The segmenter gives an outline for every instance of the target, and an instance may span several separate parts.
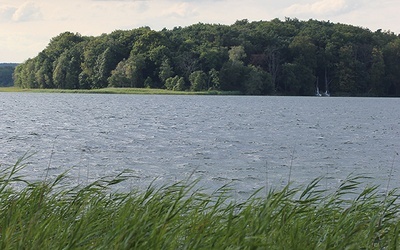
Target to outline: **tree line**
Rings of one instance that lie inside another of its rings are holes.
[[[17,65],[18,64],[10,63],[0,63],[0,87],[6,87],[13,86],[13,74],[14,70]]]
[[[330,92],[336,95],[367,96],[400,96],[400,36],[388,31],[378,30],[374,32],[367,29],[350,25],[314,20],[303,21],[287,18],[283,21],[278,20],[250,22],[246,20],[240,20],[231,25],[211,24],[198,23],[187,27],[178,27],[156,31],[146,27],[129,30],[120,30],[94,37],[82,36],[76,33],[65,32],[51,39],[47,47],[34,58],[27,60],[16,68],[14,74],[15,87],[27,88],[91,89],[109,87],[162,88],[173,90],[200,91],[207,90],[239,91],[244,94],[255,95],[314,95],[317,90]]]

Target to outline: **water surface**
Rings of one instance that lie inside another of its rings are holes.
[[[201,178],[201,185],[212,190],[229,182],[238,194],[248,194],[261,187],[280,187],[290,181],[300,184],[307,183],[314,178],[324,176],[323,184],[330,188],[336,186],[350,174],[367,174],[372,177],[371,183],[386,186],[391,170],[392,174],[390,182],[391,187],[400,187],[399,168],[400,99],[380,98],[341,98],[285,97],[212,96],[115,95],[12,93],[0,93],[0,162],[2,166],[13,165],[16,160],[27,152],[35,152],[24,172],[30,180],[43,179],[49,169],[48,174],[53,177],[68,170],[68,179],[72,184],[85,183],[129,169],[134,176],[120,188],[144,188],[155,179],[160,183],[169,183],[187,178]]]

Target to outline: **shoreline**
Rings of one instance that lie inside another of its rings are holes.
[[[215,90],[207,91],[194,92],[184,91],[176,91],[161,89],[137,88],[112,88],[90,89],[24,89],[16,87],[0,87],[0,92],[15,92],[38,93],[73,93],[78,94],[76,93],[89,94],[132,94],[155,95],[243,95],[237,91],[219,91]]]

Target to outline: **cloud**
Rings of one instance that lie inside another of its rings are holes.
[[[354,7],[346,2],[346,0],[320,0],[312,3],[302,4],[294,4],[284,10],[285,14],[292,16],[303,15],[314,15],[318,16],[325,15],[329,15],[348,12]]]
[[[170,0],[168,1],[175,2],[192,2],[196,3],[209,2],[214,2],[212,3],[225,1],[227,0]]]
[[[35,3],[31,2],[26,2],[26,3],[19,7],[15,12],[12,17],[12,20],[18,22],[22,22],[29,21],[38,20],[42,19],[42,14],[40,9]]]
[[[0,8],[0,20],[5,21],[10,21],[15,12],[16,12],[17,8],[9,6],[3,6],[1,7]]]
[[[0,20],[5,21],[19,22],[23,22],[42,19],[42,14],[40,9],[35,3],[31,2],[27,2],[18,7],[10,6],[4,6],[0,7]]]
[[[148,0],[93,0],[91,1],[100,2],[139,2],[150,1]]]
[[[183,2],[175,4],[174,4],[163,12],[164,16],[168,17],[181,18],[188,18],[196,16],[199,14],[196,8],[191,4]]]

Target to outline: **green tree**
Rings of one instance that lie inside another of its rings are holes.
[[[53,67],[52,63],[50,59],[44,59],[43,61],[39,62],[38,70],[37,70],[35,75],[36,81],[37,81],[40,88],[54,88],[53,79]]]
[[[349,25],[313,20],[303,21],[287,18],[283,21],[278,20],[251,22],[245,19],[238,21],[232,25],[215,25],[199,23],[185,27],[177,27],[171,30],[154,31],[147,27],[125,31],[119,30],[96,37],[85,37],[69,32],[64,32],[52,39],[47,47],[34,58],[26,60],[14,70],[14,85],[26,88],[98,88],[107,86],[148,87],[189,89],[186,83],[190,83],[192,89],[209,89],[234,90],[250,94],[267,94],[272,92],[277,94],[304,95],[314,93],[317,84],[320,89],[350,95],[400,95],[400,75],[399,36],[391,32],[383,32],[379,30],[374,33],[366,29]],[[203,71],[202,77],[198,78],[190,75],[198,71]],[[270,87],[269,82],[275,87],[273,91],[268,90]],[[205,73],[207,83],[203,82]]]
[[[77,47],[73,47],[72,49],[64,51],[60,56],[54,63],[53,77],[52,81],[53,87],[61,89],[76,89],[80,88],[79,83],[79,74],[82,72],[80,67],[81,63],[80,51]],[[48,85],[50,83],[44,82]],[[46,75],[45,78],[46,80]]]
[[[44,52],[50,58],[54,61],[62,54],[67,50],[68,50],[74,47],[78,44],[84,41],[85,39],[78,33],[75,34],[70,32],[65,32],[51,39],[50,42],[46,48]]]
[[[22,73],[24,68],[25,68],[25,65],[18,65],[14,70],[13,74],[14,86],[22,88],[24,88],[23,83],[23,77]]]
[[[185,89],[185,82],[183,77],[179,77],[177,74],[175,77],[171,77],[167,79],[166,80],[165,84],[165,88],[169,90],[180,91],[184,91]]]
[[[281,91],[282,90],[279,83],[279,79],[281,72],[282,64],[284,61],[281,51],[281,49],[279,46],[271,45],[266,48],[264,52],[266,59],[266,65],[267,71],[271,76],[272,83],[277,91]]]
[[[386,95],[391,96],[400,96],[400,38],[398,38],[389,43],[383,48],[383,52],[385,64],[385,79]]]
[[[175,58],[177,64],[177,68],[178,74],[183,76],[187,79],[188,79],[190,74],[198,69],[198,65],[199,61],[198,55],[194,52],[188,51],[187,52],[179,53]]]
[[[109,47],[108,47],[99,55],[94,66],[94,72],[92,80],[91,88],[103,88],[107,86],[108,84],[108,79],[111,75],[111,71],[115,68],[115,64],[114,55],[111,48]]]
[[[246,57],[246,53],[243,46],[235,46],[231,48],[228,53],[229,55],[229,60],[233,62],[243,62],[243,58],[244,60]]]
[[[307,67],[314,71],[316,67],[317,61],[316,54],[317,56],[317,48],[313,43],[310,37],[306,36],[296,36],[293,40],[289,45],[289,50],[290,48],[294,57],[294,61]]]
[[[166,80],[167,79],[174,75],[174,72],[169,59],[164,59],[162,63],[161,64],[160,68],[159,77],[164,84]]]
[[[214,68],[210,70],[208,74],[209,76],[208,80],[208,84],[207,88],[210,89],[219,90],[220,88],[220,82],[219,71],[218,71]]]
[[[110,75],[112,70],[116,67],[118,63],[120,58],[117,52],[118,50],[118,46],[115,41],[105,34],[104,34],[99,37],[89,39],[84,46],[83,59],[81,65],[81,69],[82,71],[79,78],[80,80],[80,86],[90,86],[90,88],[99,88],[106,87],[108,84],[107,80]]]
[[[152,79],[149,77],[148,76],[144,82],[144,87],[146,88],[150,88],[154,87],[154,84],[153,79]]]
[[[207,87],[207,75],[202,71],[195,71],[189,76],[189,80],[191,84],[191,90],[194,91],[201,91],[206,89]]]
[[[129,78],[130,85],[131,87],[135,87],[139,88],[144,86],[144,82],[145,76],[143,73],[143,68],[144,70],[146,65],[145,62],[145,58],[141,55],[139,55],[135,57],[130,57],[127,61],[128,64],[126,69],[126,73],[128,80]]]
[[[285,93],[289,95],[310,95],[314,94],[315,90],[314,89],[316,78],[311,69],[302,64],[292,63],[287,63],[283,65],[283,74],[284,76],[282,81],[283,83]]]
[[[356,70],[356,63],[354,59],[354,49],[352,45],[347,45],[340,48],[339,53],[339,61],[337,65],[337,74],[339,90],[342,92],[352,94],[357,94],[356,78],[355,68]]]
[[[53,82],[56,88],[63,89],[65,88],[65,83],[67,71],[68,62],[67,53],[62,53],[62,55],[56,60],[54,69],[53,74]]]
[[[145,67],[145,59],[142,55],[136,56],[131,55],[131,57],[126,60],[121,62],[117,65],[116,69],[111,72],[111,76],[108,78],[109,86],[118,87],[133,87],[137,88],[144,87],[144,83],[145,79],[144,77],[143,70]]]
[[[368,92],[374,95],[381,96],[385,95],[385,85],[384,81],[385,69],[385,64],[383,54],[383,52],[377,48],[374,48],[372,52],[372,63],[370,69],[369,76],[370,74],[369,81],[369,88],[370,88]]]
[[[183,77],[180,77],[177,82],[178,83],[174,86],[173,90],[178,91],[184,91],[185,89],[185,81]]]
[[[179,79],[179,76],[176,75],[175,77],[171,77],[167,78],[164,85],[166,89],[171,90],[173,90],[177,84]]]
[[[116,68],[111,72],[111,76],[108,78],[109,86],[110,87],[132,87],[132,83],[128,75],[128,64],[125,59],[124,61],[119,62]]]
[[[35,59],[29,59],[24,62],[24,63],[19,65],[15,68],[14,75],[14,82],[15,86],[22,88],[37,88],[38,86],[35,76],[35,72],[36,72],[35,68],[36,62],[35,64]]]
[[[228,60],[228,50],[224,47],[209,47],[205,45],[199,47],[199,62],[201,66],[199,67],[205,72],[207,72],[213,69],[221,69],[222,66],[224,62]]]
[[[270,75],[266,72],[261,69],[254,66],[248,66],[249,70],[245,78],[244,85],[244,93],[250,95],[256,95],[271,94],[273,91],[273,87]]]
[[[228,91],[242,91],[243,89],[243,83],[245,78],[246,72],[246,66],[241,62],[237,62],[227,61],[223,66],[219,73],[220,85],[221,90]]]
[[[220,85],[222,90],[238,90],[243,91],[243,84],[247,71],[243,61],[242,61],[246,56],[243,46],[238,46],[230,48],[229,52],[229,61],[225,63],[221,69],[219,76],[220,76]]]

